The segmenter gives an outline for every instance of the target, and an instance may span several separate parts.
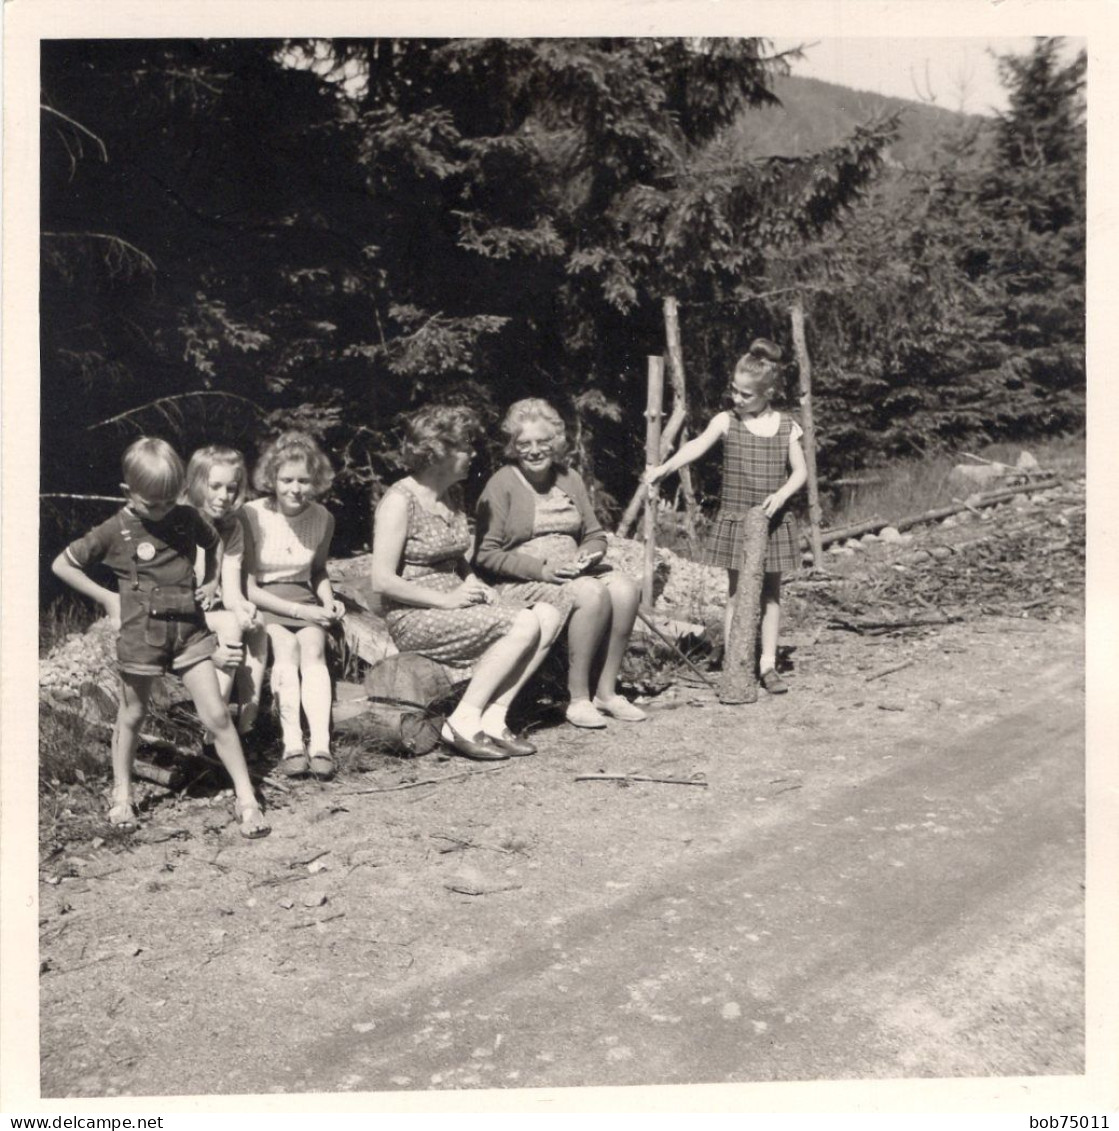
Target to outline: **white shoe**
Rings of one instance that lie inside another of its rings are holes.
[[[605,718],[596,708],[589,699],[577,699],[570,702],[566,710],[566,720],[576,726],[585,728],[598,729],[605,728],[607,724]]]
[[[593,705],[598,711],[621,721],[634,722],[644,721],[648,717],[646,713],[619,694],[615,694],[608,699],[594,698]]]

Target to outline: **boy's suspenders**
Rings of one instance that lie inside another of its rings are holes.
[[[136,552],[133,546],[133,538],[123,510],[117,513],[120,520],[122,537],[129,550],[129,570],[132,589],[138,591],[140,587],[136,559]]]

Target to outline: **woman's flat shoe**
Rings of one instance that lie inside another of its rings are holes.
[[[309,764],[310,773],[316,778],[323,781],[331,780],[335,772],[335,767],[332,755],[325,750],[311,754]]]
[[[566,720],[573,725],[584,728],[597,729],[605,728],[607,724],[605,718],[588,698],[570,701],[565,713]]]
[[[284,752],[278,767],[281,773],[288,777],[296,777],[305,776],[310,771],[310,764],[306,754],[301,750]]]
[[[239,800],[234,800],[234,811],[241,836],[247,839],[258,839],[269,835],[271,828],[264,819],[261,807],[255,801],[244,805]]]
[[[597,697],[593,700],[593,706],[600,712],[616,719],[629,722],[639,722],[647,719],[647,714],[620,695],[616,694],[608,699],[604,699]]]
[[[510,729],[505,727],[499,736],[487,733],[486,737],[493,743],[500,748],[507,751],[510,756],[515,757],[531,756],[537,753],[537,747],[527,740],[514,734]]]
[[[463,756],[474,760],[487,761],[507,760],[511,755],[508,751],[498,746],[491,737],[480,731],[471,740],[461,735],[448,723],[444,723],[441,729],[441,738],[445,744]]]
[[[776,670],[772,668],[761,674],[760,681],[763,688],[770,694],[780,694],[787,693],[789,689],[787,685],[778,674]]]

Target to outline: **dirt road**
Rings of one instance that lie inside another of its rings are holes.
[[[596,734],[559,726],[539,731],[541,755],[489,769],[430,756],[412,764],[396,762],[273,798],[273,837],[250,845],[235,836],[225,803],[202,798],[160,803],[147,827],[123,852],[110,844],[43,867],[42,1087],[44,1095],[249,1093],[1066,1073],[1083,1072],[1083,715],[1082,626],[988,619],[904,641],[800,642],[790,695],[730,709],[689,688],[660,699],[649,722]],[[706,781],[706,786],[575,782],[599,770]],[[903,658],[912,666],[869,683],[865,676]],[[466,771],[467,777],[393,789]]]

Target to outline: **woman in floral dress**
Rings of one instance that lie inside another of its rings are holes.
[[[479,580],[469,567],[470,534],[459,487],[475,454],[473,444],[481,429],[473,411],[455,406],[429,406],[410,417],[401,455],[411,474],[391,486],[378,505],[375,517],[372,563],[372,588],[380,595],[390,635],[399,650],[424,655],[470,679],[460,701],[445,723],[441,737],[456,752],[475,759],[493,760],[535,753],[535,746],[510,732],[506,715],[514,697],[542,661],[563,624],[560,612],[546,603],[528,609],[500,602],[492,588]]]

